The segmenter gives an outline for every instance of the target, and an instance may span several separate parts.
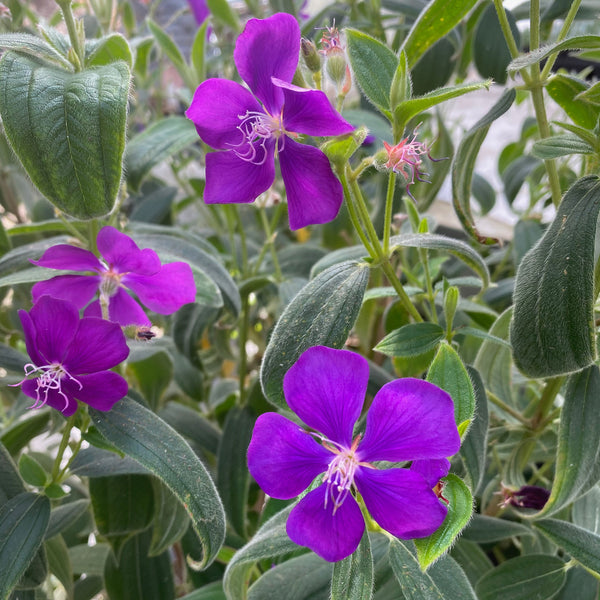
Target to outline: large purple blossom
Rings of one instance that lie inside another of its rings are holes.
[[[128,392],[128,385],[125,379],[110,369],[123,361],[130,354],[122,331],[118,324],[94,317],[79,318],[79,311],[71,302],[43,295],[29,312],[20,309],[19,315],[24,331],[26,347],[32,362],[24,366],[27,378],[21,382],[22,391],[36,401],[30,408],[38,408],[48,405],[69,416],[77,411],[77,399],[99,410],[107,411]]]
[[[236,82],[223,79],[209,79],[198,87],[186,116],[194,122],[202,140],[218,151],[207,154],[204,199],[207,203],[250,203],[273,184],[275,173],[274,158],[276,151],[287,194],[290,228],[296,229],[312,224],[329,222],[337,215],[343,199],[342,186],[333,173],[328,159],[319,149],[296,141],[300,134],[315,136],[332,136],[350,133],[354,128],[334,110],[324,92],[298,87],[291,83],[299,60],[300,30],[296,20],[290,14],[278,13],[265,20],[251,19],[237,41],[234,58],[240,76],[247,83],[253,94]]]
[[[108,304],[108,318],[122,325],[150,326],[151,322],[141,307],[125,290],[129,289],[135,293],[141,302],[151,310],[160,314],[171,314],[187,303],[195,302],[196,288],[191,267],[182,261],[162,265],[156,251],[149,249],[140,249],[131,238],[112,227],[106,226],[101,229],[97,237],[97,246],[103,260],[98,259],[91,251],[69,245],[57,245],[48,249],[38,261],[30,261],[36,265],[48,268],[90,272],[90,275],[61,275],[35,284],[32,289],[34,303],[44,294],[71,301],[79,310],[87,305],[84,316],[102,316],[101,301]],[[87,306],[98,293],[101,297]]]
[[[322,483],[303,497],[291,512],[287,522],[287,533],[295,543],[308,547],[326,560],[334,562],[347,557],[357,548],[365,528],[361,510],[353,494],[359,492],[373,520],[397,538],[410,539],[429,535],[441,525],[448,509],[432,489],[448,471],[449,464],[446,458],[458,452],[460,440],[454,420],[453,402],[448,394],[431,383],[415,379],[399,379],[384,385],[376,395],[367,415],[365,433],[353,438],[353,429],[361,412],[369,374],[367,361],[356,353],[317,346],[305,351],[284,377],[284,392],[288,405],[312,431],[308,431],[278,413],[265,413],[257,420],[248,452],[248,463],[251,474],[267,495],[280,499],[295,498],[323,472]],[[378,468],[377,461],[401,462],[413,461],[414,468]]]

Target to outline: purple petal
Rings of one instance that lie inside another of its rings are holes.
[[[47,362],[39,353],[36,346],[36,333],[35,326],[29,314],[24,310],[19,310],[18,314],[22,324],[27,352],[29,356],[35,365],[39,366],[43,365]]]
[[[97,257],[90,251],[70,245],[64,244],[53,246],[46,250],[40,259],[36,261],[31,260],[30,262],[35,265],[48,268],[81,271],[95,271],[99,272],[105,269]]]
[[[227,150],[243,141],[244,137],[239,129],[241,118],[249,112],[255,112],[264,113],[263,108],[250,92],[238,83],[223,79],[208,79],[197,88],[190,106],[185,114],[196,126],[197,131],[202,140],[212,148]]]
[[[284,97],[283,124],[287,131],[315,136],[336,136],[351,133],[356,128],[343,119],[340,115],[331,105],[326,95],[321,91],[303,88],[274,78],[273,83],[283,91]]]
[[[265,413],[257,419],[248,451],[248,468],[260,487],[270,496],[280,499],[288,499],[296,497],[310,485],[317,475],[326,471],[329,463],[334,455],[317,442],[312,436],[290,420],[276,413]]]
[[[46,398],[45,404],[63,413],[67,418],[76,412],[78,406],[77,402],[72,394],[73,390],[71,386],[69,386],[67,381],[63,377],[61,388],[64,395],[55,389],[47,389],[47,396],[46,390],[42,390],[39,395],[42,398],[38,399],[37,384],[37,379],[30,379],[23,382],[21,388],[24,394],[36,400],[36,402],[31,407],[41,408],[43,406],[38,400]]]
[[[358,449],[360,460],[368,462],[381,460],[392,461],[399,461],[450,457],[459,450],[460,440],[454,418],[454,409],[452,399],[447,393],[431,383],[417,379],[407,378],[393,381],[383,386],[376,395],[368,413],[365,435]]]
[[[151,310],[160,314],[170,314],[176,311],[184,305],[195,301],[196,295],[196,287],[191,267],[185,262],[175,262],[164,265],[158,273],[150,277],[131,273],[123,278],[123,284],[133,291],[138,297],[142,304]]]
[[[300,28],[294,17],[285,13],[278,13],[264,20],[252,19],[248,21],[243,32],[238,38],[234,54],[234,60],[240,75],[254,93],[263,103],[270,114],[274,116],[279,113],[283,102],[283,95],[280,89],[273,85],[271,78],[275,77],[286,82],[291,82],[298,64],[300,45]]]
[[[210,13],[207,5],[206,0],[187,0],[191,8],[195,18],[198,25],[202,25]]]
[[[104,371],[91,374],[77,376],[77,381],[82,385],[82,389],[77,389],[74,393],[75,397],[95,409],[102,411],[107,411],[111,409],[117,401],[123,398],[127,393],[128,389],[128,385],[125,379],[117,373],[110,371]]]
[[[405,469],[394,469],[382,470],[362,468],[356,472],[355,482],[369,512],[373,518],[382,528],[401,539],[409,539],[428,536],[441,525],[447,513],[447,508],[437,497],[423,477],[418,473]]]
[[[305,546],[309,548],[322,558],[330,562],[336,562],[345,558],[355,551],[362,537],[365,528],[363,516],[355,499],[350,494],[334,514],[331,502],[324,508],[326,485],[322,485],[306,495],[291,512],[287,522],[286,528],[288,535],[292,541],[301,546]]]
[[[310,225],[330,222],[337,216],[343,200],[343,190],[341,185],[332,170],[328,158],[317,148],[295,142],[286,135],[283,148],[279,153],[279,160],[287,196],[290,229],[295,230]]]
[[[32,288],[32,296],[34,303],[38,301],[42,295],[47,295],[71,302],[79,309],[83,308],[97,293],[101,280],[99,275],[90,276],[86,275],[60,275],[45,281],[41,281],[35,284]]]
[[[71,375],[77,375],[102,371],[112,368],[122,362],[129,355],[129,349],[126,343],[125,338],[120,326],[116,323],[92,317],[85,317],[80,320],[76,331],[63,362],[64,366]]]
[[[431,488],[435,487],[441,478],[446,476],[448,474],[450,467],[450,462],[445,458],[438,459],[426,459],[413,461],[410,470],[421,474],[425,479]]]
[[[42,296],[29,312],[36,334],[33,342],[44,364],[50,364],[54,362],[61,362],[75,333],[79,319],[79,313],[76,307],[70,302],[48,296]]]
[[[212,152],[206,155],[206,186],[204,192],[204,201],[209,204],[218,203],[248,203],[253,201],[271,186],[275,178],[274,157],[274,143],[270,140],[267,145],[267,154],[262,164],[256,164],[241,159],[231,151]]]
[[[136,272],[143,275],[152,275],[158,272],[161,266],[160,260],[156,252],[150,249],[145,249],[141,250],[130,237],[120,232],[112,226],[105,226],[98,232],[97,241],[98,250],[111,267],[114,267],[119,273]]]
[[[116,294],[110,297],[109,304],[109,319],[114,322],[118,323],[122,326],[134,325],[143,326],[151,326],[151,321],[137,301],[128,294],[123,288],[119,288]],[[101,317],[101,308],[99,302],[93,302],[84,312],[84,316],[96,316]]]
[[[308,426],[325,435],[328,439],[349,448],[352,442],[353,427],[360,414],[365,396],[369,373],[368,364],[364,358],[358,354],[344,350],[337,350],[321,346],[317,346],[307,349],[285,375],[283,383],[284,395],[289,406]]]

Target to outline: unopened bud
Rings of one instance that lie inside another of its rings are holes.
[[[503,486],[502,492],[504,499],[502,506],[509,505],[520,508],[527,508],[541,510],[547,502],[550,496],[550,491],[544,488],[537,486],[526,485],[515,491]]]
[[[301,44],[301,52],[305,63],[307,67],[310,71],[314,73],[320,71],[321,67],[321,57],[315,45],[312,41],[302,37]]]
[[[327,57],[326,69],[329,76],[337,85],[341,85],[345,82],[347,65],[344,51],[340,48],[335,48],[328,52]]]
[[[148,341],[152,339],[157,335],[153,332],[150,327],[144,326],[131,325],[125,327],[124,330],[125,335],[127,338],[134,339],[141,341]]]
[[[346,65],[346,70],[344,83],[342,89],[342,94],[347,95],[350,91],[352,84],[352,80],[351,73],[350,69],[348,65]]]

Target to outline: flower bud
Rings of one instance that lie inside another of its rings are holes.
[[[318,72],[321,68],[321,58],[315,44],[310,40],[306,38],[301,38],[301,52],[305,63],[307,67],[310,71],[314,73]]]
[[[341,48],[334,48],[328,52],[327,57],[326,69],[329,76],[337,85],[341,85],[345,82],[346,76],[346,70],[347,66],[346,59],[344,52]]]

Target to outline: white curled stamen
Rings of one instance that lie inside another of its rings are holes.
[[[241,122],[237,127],[243,137],[238,144],[230,144],[234,153],[241,159],[256,165],[263,165],[266,161],[268,155],[267,142],[273,136],[278,137],[278,150],[283,149],[283,142],[279,141],[285,138],[281,118],[275,118],[268,114],[258,111],[248,111],[243,115],[237,115]]]

